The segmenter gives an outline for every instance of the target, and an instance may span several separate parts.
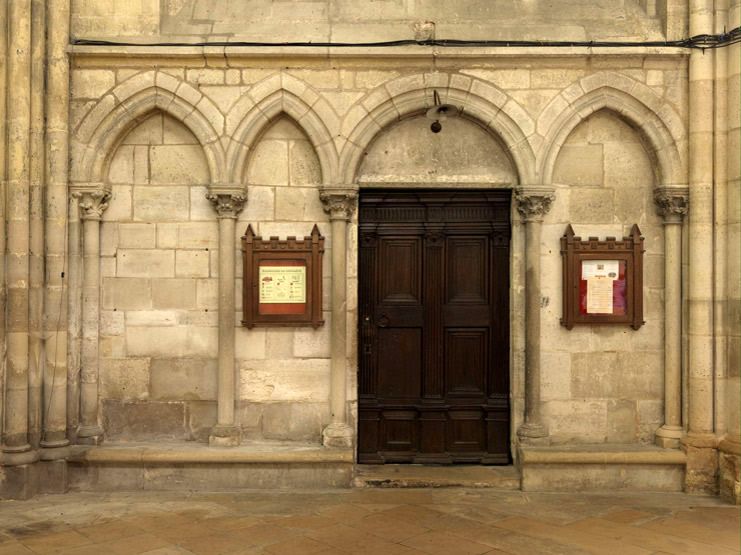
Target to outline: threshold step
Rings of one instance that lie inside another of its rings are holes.
[[[386,465],[357,465],[353,482],[353,487],[364,488],[443,488],[450,487],[491,488],[505,490],[520,490],[520,476],[518,470],[513,466],[458,465],[454,466],[435,465],[393,464]]]

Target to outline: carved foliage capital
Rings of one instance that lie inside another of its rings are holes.
[[[103,213],[107,208],[112,194],[106,190],[94,190],[92,191],[80,191],[72,193],[73,197],[78,199],[80,208],[80,218],[84,220],[101,220]]]
[[[657,211],[660,216],[664,217],[667,222],[681,222],[682,218],[688,213],[689,193],[688,188],[672,187],[661,187],[654,190],[654,200],[657,206]]]
[[[520,188],[515,190],[515,198],[517,209],[525,222],[534,221],[542,221],[543,217],[548,213],[555,198],[555,195],[552,189],[544,187],[529,187],[525,188]]]
[[[236,218],[243,208],[247,198],[243,193],[210,193],[205,196],[213,205],[219,218]]]
[[[320,192],[320,198],[323,204],[324,210],[329,215],[331,220],[343,220],[347,221],[351,218],[356,206],[357,196],[357,191],[352,189],[325,189]]]

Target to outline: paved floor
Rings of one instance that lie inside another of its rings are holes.
[[[561,554],[605,553],[622,555],[658,553],[716,555],[739,553],[739,508],[726,505],[714,498],[669,494],[537,494],[475,489],[440,489],[363,489],[310,492],[253,492],[197,494],[161,493],[92,493],[37,497],[33,501],[0,501],[0,554],[53,553],[103,555],[143,553],[154,554],[380,554]]]

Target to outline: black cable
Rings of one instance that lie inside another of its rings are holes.
[[[714,49],[741,43],[741,26],[728,32],[710,35],[704,34],[679,40],[667,41],[600,41],[510,40],[472,40],[444,39],[414,40],[410,39],[389,41],[361,43],[335,42],[254,42],[248,41],[180,42],[137,43],[89,39],[73,39],[72,44],[84,46],[128,46],[197,47],[334,47],[338,48],[355,47],[433,46],[442,47],[592,47],[609,48],[632,47],[670,47],[694,49]]]

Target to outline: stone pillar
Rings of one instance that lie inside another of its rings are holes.
[[[347,293],[346,289],[347,263],[347,250],[346,243],[348,222],[352,217],[357,202],[357,190],[349,188],[325,188],[320,191],[320,197],[325,211],[330,215],[332,235],[331,240],[332,293],[331,308],[332,317],[331,340],[331,377],[330,398],[331,422],[323,431],[324,445],[328,447],[352,447],[354,433],[347,420],[347,345]]]
[[[69,39],[70,0],[49,0],[47,16],[46,117],[46,155],[45,236],[46,248],[45,263],[47,280],[44,290],[44,314],[45,366],[43,378],[44,419],[41,446],[45,449],[41,458],[50,459],[65,455],[65,450],[56,449],[68,445],[66,429],[67,420],[67,322],[65,274],[70,275],[65,263],[67,226],[68,130],[69,95],[69,63],[66,50]]]
[[[212,430],[209,439],[209,444],[215,446],[238,446],[241,440],[241,430],[235,421],[236,378],[235,373],[235,262],[235,221],[246,200],[244,192],[235,192],[213,193],[206,195],[216,210],[219,223],[219,277],[218,296],[219,300],[218,373],[217,423]]]
[[[96,190],[80,191],[80,215],[83,222],[83,256],[82,345],[80,385],[80,423],[77,433],[79,443],[97,444],[102,441],[103,430],[98,421],[99,403],[99,354],[100,280],[100,223],[103,213],[108,206],[111,193],[99,186]]]
[[[30,93],[31,67],[31,0],[15,0],[7,5],[9,10],[7,72],[7,104],[8,108],[7,131],[8,150],[7,161],[7,210],[6,214],[7,236],[6,271],[7,303],[5,410],[3,437],[4,464],[21,464],[28,462],[22,454],[30,451],[28,431],[29,385],[29,227],[30,175],[29,171],[31,102]]]
[[[72,192],[68,199],[68,287],[67,310],[68,314],[67,353],[67,414],[66,418],[67,436],[71,443],[76,443],[80,417],[80,389],[81,355],[82,321],[81,315],[82,299],[81,277],[82,273],[81,246],[81,226],[79,201],[80,193]]]
[[[681,403],[682,405],[681,352],[682,326],[681,321],[681,296],[682,220],[688,209],[688,189],[679,187],[661,187],[654,190],[654,199],[657,204],[658,214],[664,217],[664,239],[665,247],[664,272],[664,373],[665,377],[664,412],[664,423],[656,433],[655,440],[657,445],[666,448],[678,448],[683,432]]]
[[[547,442],[548,431],[541,418],[540,394],[540,320],[541,302],[540,273],[540,249],[542,221],[555,198],[554,191],[551,187],[523,187],[515,189],[515,203],[524,223],[526,240],[525,251],[525,319],[526,323],[525,350],[525,418],[517,433],[521,443],[535,444]]]
[[[689,71],[689,179],[690,208],[689,215],[689,307],[688,330],[689,340],[688,373],[689,410],[687,435],[682,442],[687,454],[685,488],[687,492],[714,493],[717,487],[717,439],[714,433],[713,301],[713,129],[714,51],[693,51],[690,56]],[[690,0],[690,35],[712,34],[713,30],[713,0]]]
[[[4,191],[7,191],[6,158],[8,146],[6,121],[7,109],[7,62],[9,58],[7,33],[1,33],[0,38],[0,186],[3,192],[0,196],[0,222],[6,222],[6,195]],[[6,345],[6,264],[0,264],[0,345]],[[8,13],[7,4],[0,5],[0,27],[4,32],[8,27]],[[4,411],[4,372],[0,370],[0,422],[2,422]],[[6,252],[6,225],[0,225],[0,255],[4,257]],[[0,423],[0,451],[2,446],[3,427]],[[0,461],[3,455],[0,453]]]

